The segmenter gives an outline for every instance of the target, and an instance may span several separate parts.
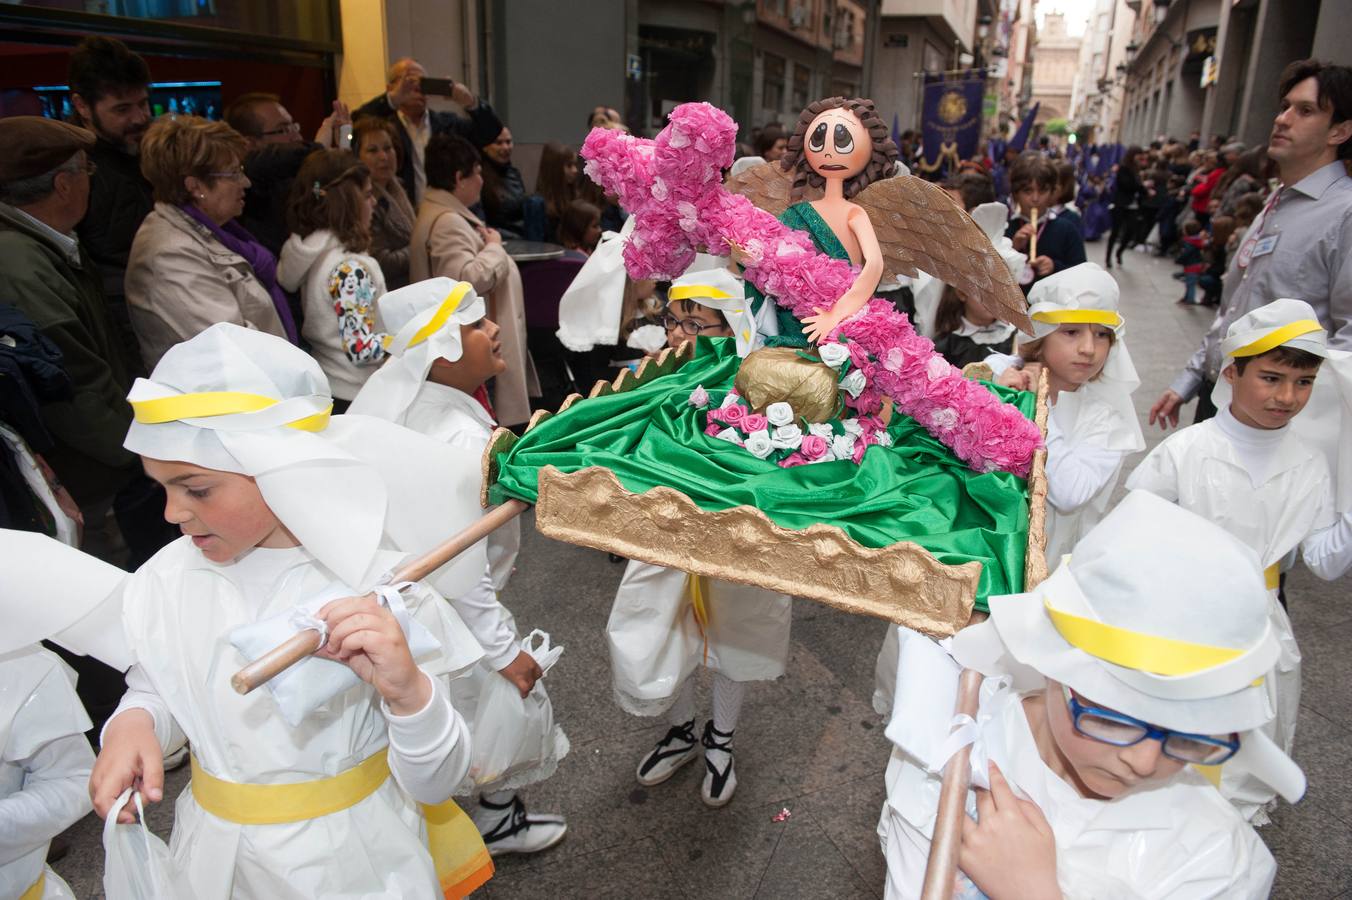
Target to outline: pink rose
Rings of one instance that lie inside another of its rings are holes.
[[[768,429],[769,423],[766,416],[752,413],[744,416],[739,425],[740,429],[748,433]]]
[[[717,424],[708,424],[703,432],[708,436],[712,437],[717,435],[721,429]]]
[[[868,445],[868,441],[864,440],[856,440],[853,453],[853,460],[856,465],[861,463],[863,457]]]
[[[812,461],[823,458],[827,453],[829,448],[828,442],[823,438],[814,434],[808,434],[803,437],[799,452],[805,460]]]
[[[707,421],[710,423],[727,421],[724,414],[726,409],[722,408],[716,408],[714,409],[710,409],[706,414]]]
[[[721,420],[731,426],[735,426],[741,428],[743,422],[747,415],[747,410],[738,404],[732,404],[721,409]]]
[[[779,466],[787,468],[806,464],[807,460],[799,452],[795,452],[777,462]]]

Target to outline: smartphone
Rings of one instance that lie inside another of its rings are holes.
[[[451,79],[447,78],[440,78],[424,76],[421,80],[422,91],[426,94],[430,94],[442,96],[451,96],[455,82]]]
[[[351,145],[353,133],[353,127],[350,123],[340,126],[338,136],[338,149],[351,149]]]

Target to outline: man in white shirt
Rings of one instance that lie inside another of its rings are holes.
[[[1268,156],[1277,163],[1281,184],[1248,231],[1244,243],[1232,257],[1224,282],[1221,306],[1214,323],[1180,375],[1152,406],[1149,420],[1166,428],[1178,424],[1180,407],[1194,397],[1200,397],[1197,417],[1200,421],[1216,413],[1208,398],[1220,372],[1220,345],[1231,323],[1275,297],[1301,298],[1310,304],[1328,333],[1330,347],[1352,350],[1352,267],[1342,264],[1352,253],[1352,182],[1343,165],[1352,155],[1352,68],[1303,59],[1288,66],[1281,79],[1282,102],[1269,139]]]

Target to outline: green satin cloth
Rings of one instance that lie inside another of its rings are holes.
[[[783,528],[800,529],[819,523],[839,526],[860,544],[875,548],[906,540],[922,545],[943,563],[959,564],[974,560],[983,563],[977,606],[984,611],[987,595],[1021,592],[1028,522],[1026,481],[1006,472],[979,474],[969,469],[909,417],[895,413],[889,429],[894,447],[869,447],[860,465],[840,460],[785,469],[755,457],[741,447],[704,435],[704,413],[687,402],[691,391],[702,384],[716,407],[731,387],[740,361],[731,338],[698,338],[695,357],[675,372],[630,391],[587,400],[541,422],[499,457],[500,475],[490,494],[495,504],[512,497],[535,503],[539,470],[548,464],[568,473],[592,466],[608,467],[628,491],[639,493],[660,485],[678,489],[704,510],[720,510],[743,504],[755,506]],[[1032,417],[1035,395],[990,385],[998,395]]]

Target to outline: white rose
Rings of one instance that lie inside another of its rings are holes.
[[[765,411],[765,415],[771,424],[777,426],[784,426],[788,425],[794,421],[794,412],[790,404],[786,402],[776,402],[768,405]]]
[[[889,433],[885,431],[877,431],[875,435],[876,442],[880,445],[886,447],[892,446],[893,441]]]
[[[720,405],[719,409],[724,409],[739,402],[740,398],[735,392],[729,392]]]
[[[857,398],[867,385],[867,379],[862,371],[856,369],[848,374],[840,383],[840,389],[845,391],[853,398]]]
[[[744,448],[758,458],[764,459],[770,455],[775,449],[768,430],[762,429],[749,433],[745,439]]]
[[[809,433],[826,439],[828,442],[834,439],[835,433],[832,427],[826,423],[813,423],[808,426]]]
[[[740,434],[735,429],[728,427],[718,432],[714,438],[725,440],[742,447],[744,442]]]
[[[837,342],[829,342],[818,345],[818,352],[822,362],[831,367],[838,369],[851,358],[849,352],[844,345]]]
[[[801,429],[797,424],[779,426],[774,429],[772,435],[772,441],[776,447],[783,449],[796,449],[801,446],[803,437]]]
[[[856,439],[855,435],[847,433],[846,434],[838,435],[833,439],[831,449],[834,456],[839,459],[844,460],[852,460],[854,451]]]
[[[842,426],[847,433],[859,436],[863,434],[863,429],[856,418],[849,418],[842,420]]]
[[[654,352],[666,346],[667,342],[666,330],[660,326],[654,325],[645,325],[635,329],[626,341],[628,347],[646,352]]]

